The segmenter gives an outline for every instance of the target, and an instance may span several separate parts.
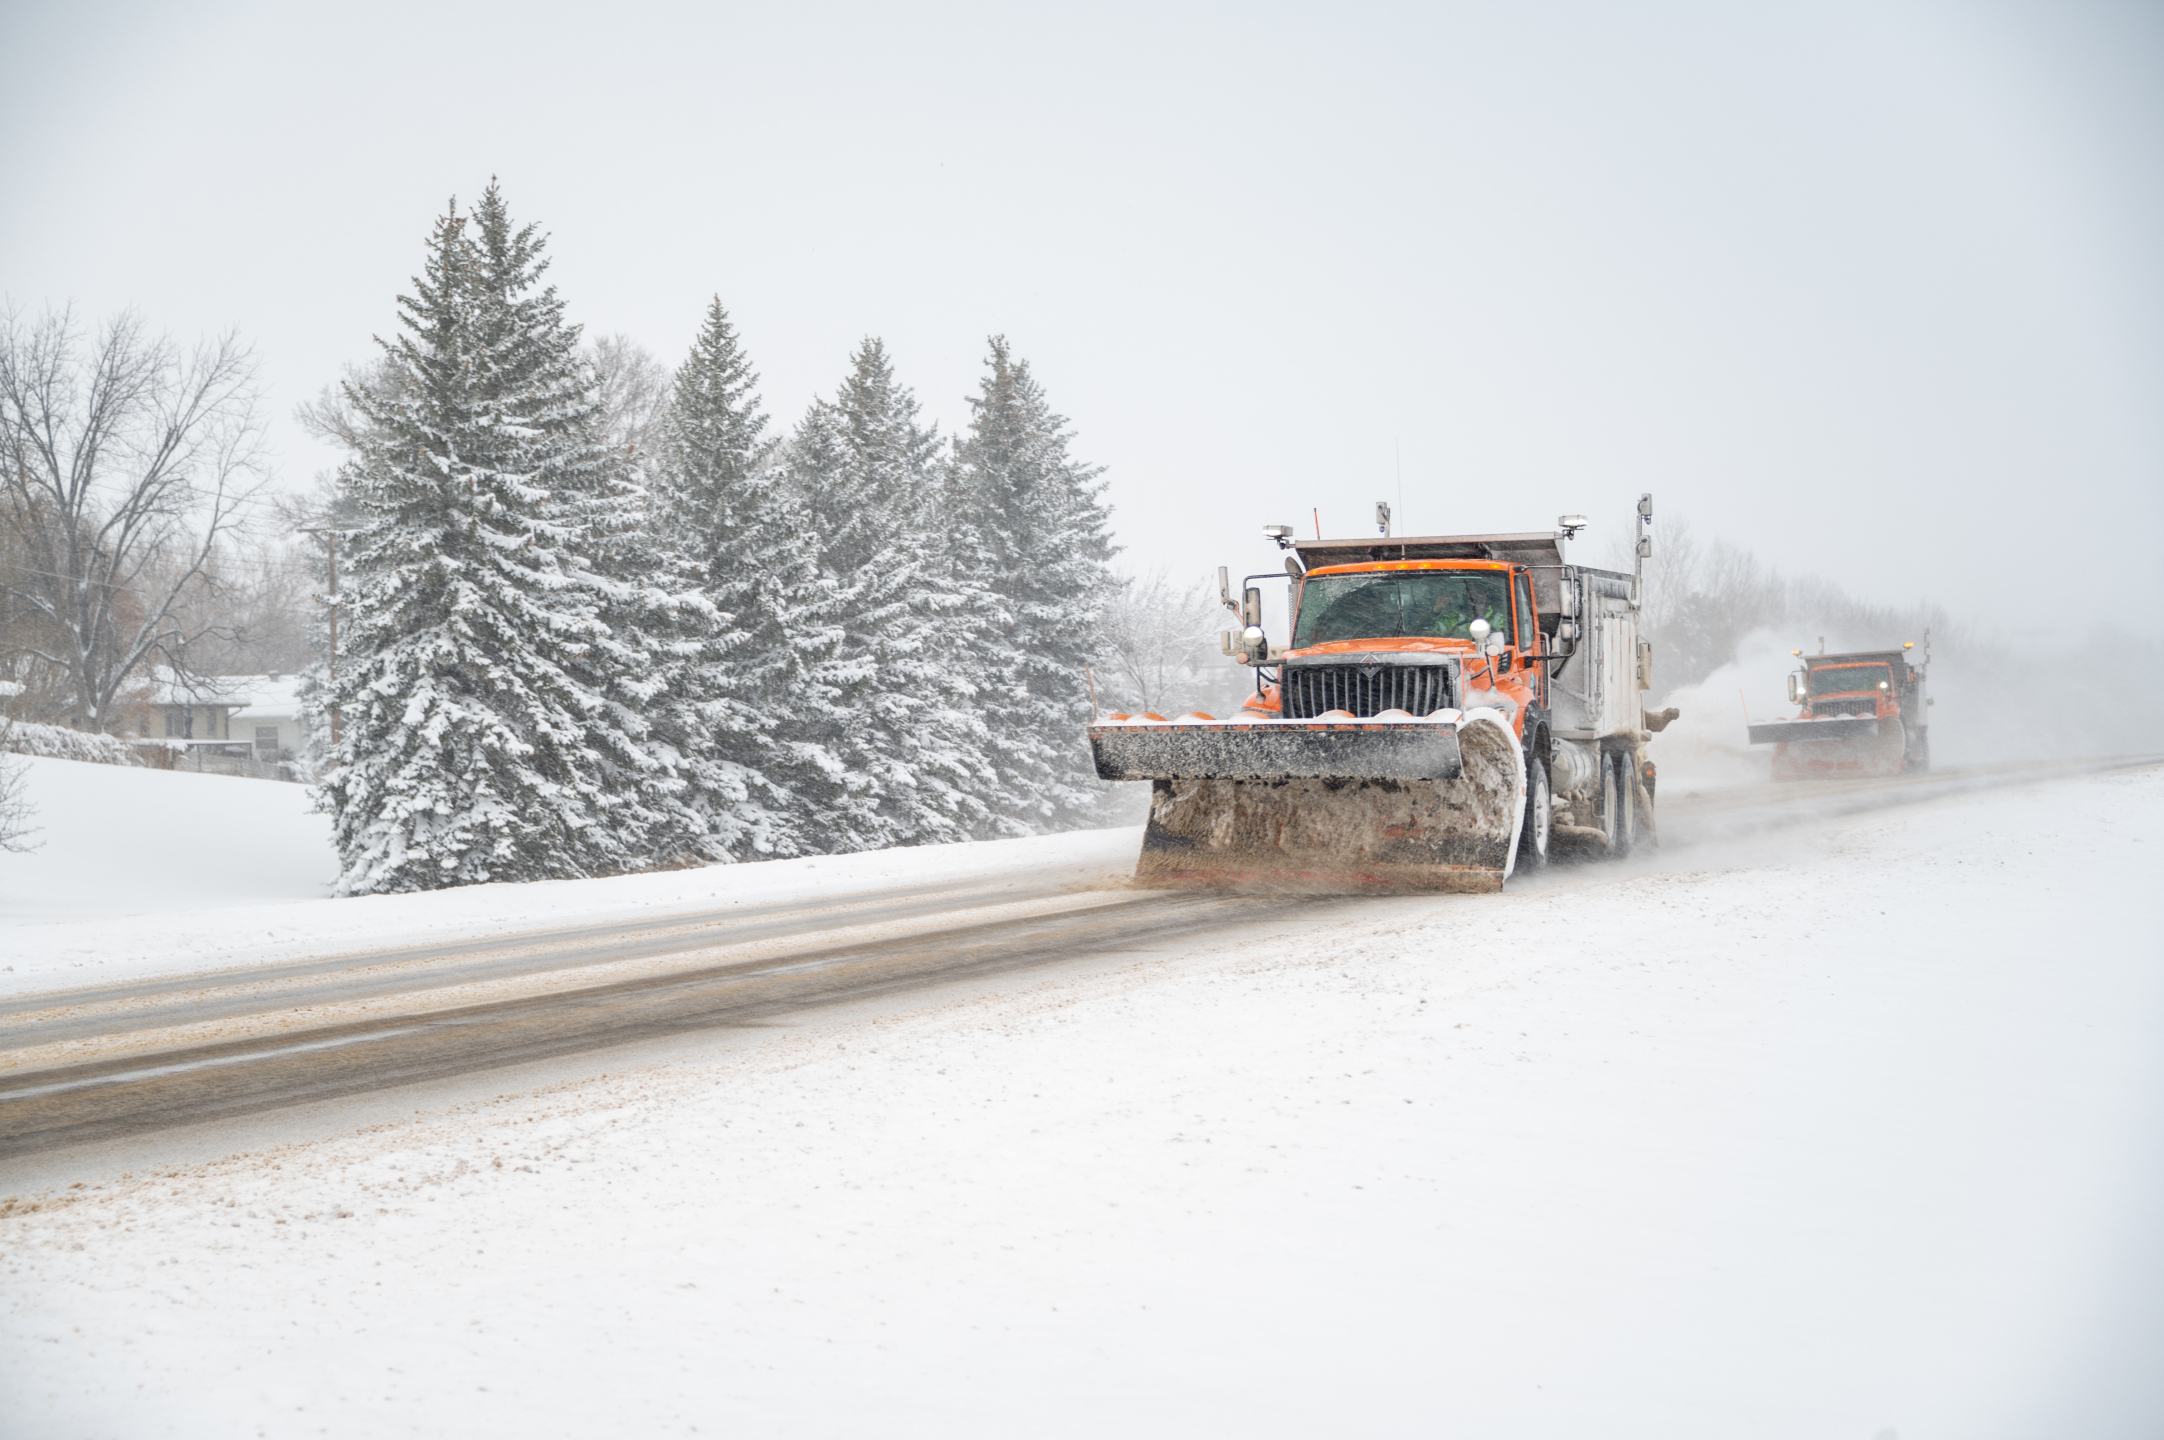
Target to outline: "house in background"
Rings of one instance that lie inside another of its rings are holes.
[[[307,741],[298,699],[299,677],[291,674],[183,678],[162,671],[153,678],[143,700],[146,723],[141,741],[147,758],[163,767],[293,780],[305,778],[299,762]]]

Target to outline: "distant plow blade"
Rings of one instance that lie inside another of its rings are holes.
[[[1906,739],[1903,724],[1899,718],[1843,717],[1833,720],[1791,722],[1791,729],[1805,729],[1804,743],[1785,738],[1776,748],[1771,767],[1772,778],[1780,781],[1867,778],[1897,775],[1905,768]],[[1871,727],[1850,731],[1847,738],[1831,732],[1831,726],[1846,723]]]
[[[1810,742],[1867,740],[1878,737],[1881,722],[1874,716],[1844,716],[1755,723],[1748,725],[1748,736],[1750,744],[1772,744]]]
[[[1154,795],[1135,879],[1148,885],[1194,885],[1345,892],[1370,890],[1485,891],[1499,889],[1511,866],[1524,798],[1525,771],[1515,735],[1492,718],[1450,716],[1423,721],[1184,722],[1093,726],[1090,736],[1100,775],[1110,779],[1150,779]]]

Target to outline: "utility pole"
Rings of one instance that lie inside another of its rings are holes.
[[[303,527],[299,533],[326,536],[328,550],[329,596],[329,675],[334,695],[338,674],[338,624],[339,620],[338,579],[338,537],[351,531],[327,527]],[[331,711],[331,741],[334,747],[341,742],[341,710],[334,700]]]

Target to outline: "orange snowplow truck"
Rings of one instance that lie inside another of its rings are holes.
[[[1927,634],[1924,665],[1912,665],[1913,642],[1892,650],[1804,656],[1801,650],[1793,651],[1804,667],[1788,677],[1788,699],[1801,708],[1794,719],[1748,725],[1750,743],[1775,745],[1771,775],[1777,780],[1881,777],[1929,769],[1928,699],[1923,694],[1929,647]]]
[[[1245,626],[1222,640],[1228,655],[1256,671],[1255,693],[1234,716],[1101,714],[1088,731],[1098,775],[1107,780],[1149,781],[1154,789],[1136,880],[1158,885],[1258,885],[1338,891],[1381,888],[1483,892],[1546,864],[1557,843],[1619,857],[1652,828],[1655,773],[1645,743],[1674,713],[1648,718],[1640,710],[1652,656],[1638,638],[1639,576],[1567,564],[1563,547],[1586,520],[1566,515],[1556,532],[1296,541],[1287,526],[1269,526],[1292,584],[1289,644],[1272,644],[1264,630],[1261,591],[1244,582],[1238,603],[1221,569],[1221,593]],[[1650,554],[1651,497],[1640,500],[1639,556]]]

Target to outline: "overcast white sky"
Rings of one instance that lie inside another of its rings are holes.
[[[284,473],[297,482],[328,462],[287,420],[290,410],[387,331],[433,215],[500,174],[515,215],[544,224],[573,317],[679,359],[712,292],[734,310],[782,424],[834,385],[859,337],[880,334],[942,428],[960,425],[988,332],[1008,333],[1109,475],[1128,564],[1268,566],[1256,527],[1277,520],[1352,533],[1402,483],[1413,531],[1547,527],[1565,509],[1620,522],[1641,489],[1695,526],[1888,602],[1932,597],[1987,623],[2017,623],[2040,603],[2032,576],[2003,591],[2007,561],[2065,554],[2090,567],[2094,599],[2145,625],[2159,589],[2164,493],[2164,7],[2108,0],[1303,6],[534,4],[11,4],[0,16],[0,290],[19,306],[72,300],[91,317],[131,304],[183,336],[236,327],[260,347]]]

